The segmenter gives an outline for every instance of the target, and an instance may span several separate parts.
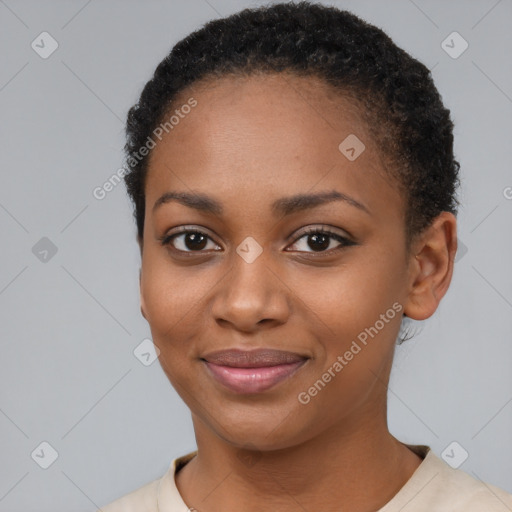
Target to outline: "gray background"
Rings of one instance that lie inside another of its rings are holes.
[[[0,299],[1,350],[0,365],[0,511],[90,511],[164,474],[172,458],[196,448],[188,411],[174,391],[157,363],[145,367],[132,352],[151,333],[139,310],[138,272],[140,261],[130,206],[122,183],[99,201],[91,193],[122,166],[123,119],[154,69],[175,42],[207,21],[262,2],[223,0],[151,1],[46,1],[0,0],[0,61],[1,155],[0,219],[1,236]],[[391,432],[404,442],[430,445],[438,455],[455,440],[470,454],[460,469],[512,492],[512,286],[511,271],[512,195],[511,154],[512,71],[510,66],[512,1],[330,1],[351,10],[385,30],[397,43],[428,66],[455,121],[456,155],[461,164],[462,180],[459,237],[461,245],[451,287],[433,318],[417,324],[418,335],[398,348],[389,390],[389,422]],[[30,46],[42,31],[48,31],[60,46],[48,59],[42,59]],[[440,45],[455,30],[470,44],[464,53],[454,60]],[[42,469],[30,455],[45,440],[59,453],[49,469]],[[36,255],[46,236],[57,248],[56,254]]]

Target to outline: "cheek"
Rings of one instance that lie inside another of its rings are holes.
[[[358,259],[337,268],[323,269],[317,272],[305,281],[303,276],[297,274],[292,282],[303,283],[300,287],[295,286],[312,316],[317,318],[318,323],[323,326],[329,338],[340,335],[340,341],[347,341],[348,337],[355,337],[366,328],[374,325],[400,298],[400,278],[398,269],[393,266],[392,262],[387,261],[374,262],[359,252]],[[388,314],[386,325],[400,322],[394,307]]]
[[[402,307],[398,300],[398,287],[390,268],[386,273],[380,268],[367,266],[362,258],[359,263],[331,272],[331,277],[316,277],[314,291],[303,297],[309,311],[305,327],[310,333],[311,339],[316,339],[316,362],[300,384],[303,399],[310,401],[303,411],[313,417],[320,418],[327,425],[341,416],[347,415],[367,399],[369,393],[385,393],[380,389],[379,376],[387,374],[383,370],[391,364],[402,312]]]
[[[177,392],[190,407],[190,390],[195,389],[193,378],[193,374],[190,370],[190,361],[192,355],[193,345],[189,342],[193,337],[201,318],[200,311],[202,307],[201,298],[206,295],[208,288],[198,272],[193,272],[191,267],[187,269],[173,265],[165,259],[165,250],[163,256],[156,251],[148,250],[143,257],[142,265],[141,296],[154,343],[159,349],[159,361],[162,369]]]
[[[186,326],[195,322],[202,303],[202,297],[205,297],[208,291],[208,284],[202,273],[192,267],[180,267],[168,261],[164,251],[149,250],[144,255],[142,263],[141,294],[148,320],[156,342],[164,343],[169,339],[186,337]]]
[[[400,300],[400,269],[393,258],[375,259],[371,254],[365,255],[362,250],[354,260],[341,267],[317,274],[314,280],[315,286],[308,286],[309,293],[302,295],[309,312],[306,329],[310,329],[312,339],[317,339],[317,360],[314,370],[302,384],[306,392],[319,379],[323,378],[329,381],[316,403],[318,407],[332,400],[346,410],[350,410],[369,393],[383,369],[392,359],[403,310]]]

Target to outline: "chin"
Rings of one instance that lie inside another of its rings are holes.
[[[300,444],[308,440],[313,432],[311,426],[301,424],[284,408],[280,409],[278,414],[272,410],[265,411],[259,410],[242,411],[238,409],[222,415],[217,410],[214,423],[206,421],[207,428],[213,430],[215,434],[227,443],[237,448],[261,451],[270,451],[284,449]]]

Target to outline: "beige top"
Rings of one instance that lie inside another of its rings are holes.
[[[454,469],[434,454],[427,445],[406,445],[424,459],[407,482],[391,500],[376,512],[512,512],[512,495],[500,488],[480,481],[459,469]],[[143,486],[101,508],[95,512],[188,512],[195,509],[187,507],[177,489],[174,477],[176,472],[195,456],[198,451],[194,451],[173,460],[168,470],[162,477]]]

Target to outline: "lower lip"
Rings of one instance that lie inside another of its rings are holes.
[[[246,394],[251,393],[258,393],[269,389],[289,377],[299,369],[307,360],[294,363],[283,364],[274,366],[257,368],[243,368],[223,366],[205,361],[206,366],[215,379],[233,392]]]

